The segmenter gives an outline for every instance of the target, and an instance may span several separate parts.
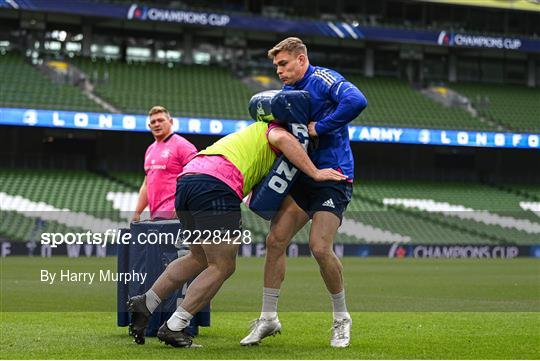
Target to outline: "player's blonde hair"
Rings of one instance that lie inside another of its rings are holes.
[[[288,52],[294,55],[302,54],[307,55],[307,48],[300,38],[294,37],[288,37],[280,42],[271,49],[269,50],[267,54],[270,59],[273,59],[279,52],[284,51]]]
[[[170,118],[170,114],[168,110],[164,107],[159,105],[156,105],[151,108],[148,113],[148,116],[151,116],[158,113],[162,113],[166,114],[167,118]]]

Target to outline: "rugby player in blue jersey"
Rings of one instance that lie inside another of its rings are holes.
[[[350,342],[350,332],[352,321],[346,305],[341,263],[333,250],[333,239],[341,223],[343,213],[351,199],[354,170],[354,162],[349,140],[348,123],[357,117],[367,105],[367,100],[360,90],[338,73],[326,68],[310,65],[306,47],[300,39],[292,37],[284,40],[268,51],[268,56],[272,59],[284,90],[304,90],[309,92],[311,99],[311,121],[308,126],[309,136],[315,140],[309,155],[315,165],[319,168],[333,168],[347,176],[347,181],[330,181],[317,183],[302,174],[297,180],[272,221],[266,241],[267,250],[264,273],[263,304],[260,318],[254,322],[249,334],[239,342],[243,345],[258,344],[263,338],[281,332],[281,326],[277,313],[277,304],[280,288],[285,276],[285,253],[290,240],[312,218],[309,240],[309,245],[312,253],[319,265],[322,277],[329,292],[333,305],[333,323],[331,341],[331,347],[347,347]]]

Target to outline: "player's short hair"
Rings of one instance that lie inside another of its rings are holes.
[[[159,105],[155,105],[157,106],[154,106],[149,110],[148,115],[150,117],[155,114],[159,113],[163,113],[166,114],[167,118],[170,118],[170,114],[168,110],[164,107]]]
[[[279,52],[284,51],[288,52],[294,55],[302,54],[307,55],[307,48],[300,38],[294,37],[288,37],[280,42],[271,49],[269,50],[267,55],[272,60]]]

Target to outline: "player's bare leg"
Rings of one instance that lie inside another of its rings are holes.
[[[307,215],[294,201],[291,196],[287,196],[283,202],[278,212],[272,221],[269,233],[266,240],[266,253],[264,275],[263,302],[261,316],[251,324],[250,332],[240,343],[244,346],[258,344],[264,338],[271,335],[281,332],[281,325],[277,316],[277,303],[279,294],[279,290],[284,279],[286,266],[286,249],[290,241],[299,230],[306,224],[309,219]]]
[[[208,264],[208,265],[193,281],[187,289],[184,300],[171,317],[158,331],[158,338],[165,343],[175,347],[191,347],[191,337],[184,332],[190,321],[197,312],[203,307],[210,302],[226,280],[234,273],[236,265],[236,257],[239,245],[229,243],[225,241],[219,244],[202,245]]]
[[[346,306],[342,272],[343,268],[341,262],[333,250],[333,239],[340,225],[340,220],[334,213],[323,211],[319,211],[314,214],[310,232],[310,236],[309,243],[311,251],[319,266],[321,275],[330,294],[333,304],[333,313],[334,319],[332,331],[331,347],[347,347],[350,342],[350,330],[352,322]]]
[[[329,292],[332,294],[340,293],[343,289],[342,266],[341,262],[333,250],[333,239],[340,224],[339,218],[331,212],[319,211],[314,214],[310,232],[309,244],[311,252],[319,265],[321,275]]]
[[[199,245],[191,245],[189,253],[183,257],[176,259],[170,263],[151,288],[156,294],[156,295],[162,299],[166,298],[170,293],[201,272],[207,267],[207,260],[203,248]]]
[[[296,203],[291,196],[287,196],[283,202],[278,212],[271,222],[269,234],[266,239],[266,253],[264,273],[264,288],[270,288],[279,289],[284,280],[286,267],[286,249],[291,240],[298,231],[306,224],[309,219],[307,215]]]
[[[207,262],[205,254],[200,245],[192,245],[188,254],[181,258],[177,259],[170,263],[153,285],[150,290],[143,294],[132,297],[128,302],[128,307],[131,321],[129,327],[129,332],[137,344],[144,344],[146,328],[151,315],[159,305],[169,294],[202,271],[207,267]]]
[[[185,310],[193,314],[200,310],[204,305],[208,304],[219,290],[224,282],[235,272],[236,264],[236,258],[239,246],[240,245],[223,242],[219,244],[205,245],[201,246],[204,250],[208,262],[208,266],[204,271],[200,273],[190,285],[187,290],[186,295],[181,305]]]

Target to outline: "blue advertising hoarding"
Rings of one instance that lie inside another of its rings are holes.
[[[417,144],[449,146],[536,149],[540,149],[540,134],[525,133],[492,132],[457,130],[405,128],[378,126],[369,126],[349,125],[349,136],[352,142],[372,142],[406,144]],[[145,132],[149,131],[146,115],[100,113],[44,110],[13,108],[0,108],[0,125],[49,127],[56,128],[96,130],[127,131]],[[237,131],[251,124],[252,120],[241,120],[175,117],[173,131],[183,134],[224,135]]]

